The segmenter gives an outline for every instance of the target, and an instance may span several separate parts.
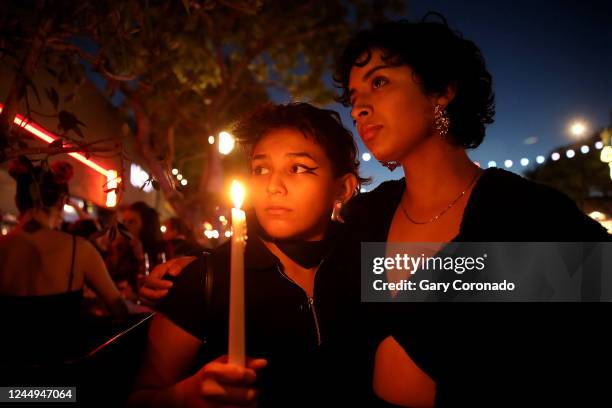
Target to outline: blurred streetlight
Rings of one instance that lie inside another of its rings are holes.
[[[581,138],[586,132],[587,131],[587,127],[585,123],[581,121],[575,121],[570,125],[570,129],[569,129],[572,136],[573,136],[577,139]]]
[[[493,167],[497,167],[497,163],[494,161],[490,161],[488,162],[488,166],[489,168]]]
[[[234,137],[229,133],[224,131],[219,133],[219,152],[224,155],[228,155],[233,149],[235,144],[235,140]]]

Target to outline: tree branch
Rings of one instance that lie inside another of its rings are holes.
[[[118,147],[98,148],[93,148],[84,150],[81,146],[75,146],[73,147],[59,148],[42,147],[44,148],[29,148],[21,149],[16,151],[12,151],[5,159],[8,160],[15,158],[21,155],[37,155],[42,154],[52,156],[52,155],[65,154],[73,152],[77,152],[86,154],[90,153],[99,152],[108,152],[115,151]]]
[[[104,66],[105,58],[102,51],[98,55],[94,55],[87,52],[79,47],[69,43],[52,41],[49,45],[50,49],[61,52],[68,52],[76,54],[82,59],[88,62],[92,65],[92,69],[99,72],[108,79],[116,81],[125,82],[133,80],[137,78],[137,75],[121,75],[112,73],[106,69],[105,64]]]

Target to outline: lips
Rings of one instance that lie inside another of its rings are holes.
[[[286,207],[278,206],[269,206],[265,208],[265,212],[269,215],[274,216],[282,216],[287,214],[291,212],[292,210]]]
[[[383,127],[382,125],[376,125],[372,124],[374,125],[365,125],[360,127],[359,132],[360,135],[363,141],[366,142],[369,140],[373,139],[379,132]]]

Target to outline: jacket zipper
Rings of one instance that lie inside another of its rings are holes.
[[[321,346],[321,336],[319,324],[313,297],[308,297],[308,301],[310,310],[312,311],[317,337],[317,346]]]
[[[303,288],[299,285],[285,273],[277,263],[277,269],[282,276],[295,285],[301,289],[304,293],[307,299],[309,308],[312,313],[317,339],[317,346],[320,346],[322,342],[320,328],[315,306],[314,301],[314,296],[310,297]],[[315,270],[314,275],[315,280],[316,278],[316,274],[318,271],[324,260],[322,260],[319,264]],[[314,293],[314,284],[313,286],[313,295]]]

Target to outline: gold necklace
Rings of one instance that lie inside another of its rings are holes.
[[[434,222],[440,218],[444,214],[454,206],[465,194],[475,182],[480,174],[478,171],[470,182],[466,189],[461,192],[449,205],[438,214],[432,218],[426,221],[417,221],[412,218],[408,213],[404,207],[402,202],[400,202],[400,207],[402,211],[405,216],[410,222],[414,224],[421,225],[430,223]]]

